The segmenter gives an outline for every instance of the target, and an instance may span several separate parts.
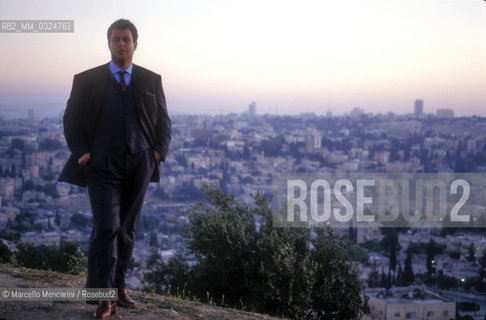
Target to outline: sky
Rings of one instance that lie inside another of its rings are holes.
[[[108,62],[110,58],[106,36],[107,27],[118,18],[127,18],[136,25],[139,33],[138,45],[133,62],[161,74],[170,113],[213,114],[246,111],[253,100],[257,104],[257,113],[298,114],[304,112],[343,114],[357,107],[373,113],[394,112],[398,114],[412,113],[415,98],[424,100],[424,113],[435,113],[438,108],[452,108],[458,116],[486,115],[486,0],[204,0],[75,1],[67,0],[24,1],[0,0],[0,20],[55,19],[74,20],[74,33],[0,33],[1,46],[0,107],[46,104],[56,108],[64,107],[69,95],[74,74]]]

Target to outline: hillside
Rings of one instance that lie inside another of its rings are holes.
[[[140,304],[135,309],[117,308],[116,314],[109,319],[132,319],[136,320],[163,319],[221,319],[268,320],[277,318],[242,311],[233,309],[223,308],[182,299],[137,291],[130,291],[130,295]],[[46,319],[93,319],[92,313],[95,309],[96,305],[88,305],[82,301],[40,301],[26,302],[0,301],[0,320],[15,319],[36,319],[41,320]],[[76,276],[55,272],[23,268],[0,264],[0,288],[36,288],[59,287],[84,287],[85,276]]]

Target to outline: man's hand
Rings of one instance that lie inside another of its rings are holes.
[[[154,151],[155,158],[157,163],[161,161],[162,161],[162,157],[160,153],[158,151],[154,150],[153,153]]]
[[[82,167],[85,167],[87,164],[90,158],[90,153],[85,153],[85,154],[81,156],[78,160],[78,164]]]

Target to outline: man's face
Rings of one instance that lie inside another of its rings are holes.
[[[111,53],[112,61],[120,67],[128,67],[132,60],[134,52],[137,46],[137,43],[133,41],[132,35],[130,29],[114,29],[111,34],[110,40],[108,41],[108,45]]]

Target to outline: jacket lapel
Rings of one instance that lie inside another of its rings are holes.
[[[134,64],[132,70],[131,85],[133,86],[133,90],[135,102],[135,107],[138,113],[139,109],[140,110],[142,103],[143,92],[144,84],[143,78],[141,77],[138,66]]]

